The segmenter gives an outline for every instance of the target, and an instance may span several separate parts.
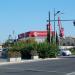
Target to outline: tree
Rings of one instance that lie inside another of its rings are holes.
[[[59,40],[57,32],[56,33],[56,44],[59,45]]]

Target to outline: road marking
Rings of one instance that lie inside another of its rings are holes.
[[[42,72],[55,73],[66,74],[65,72],[54,71],[44,70],[32,69],[28,68],[30,69],[17,68],[2,68],[4,69],[8,69],[10,70],[8,71],[6,72],[15,72],[16,71],[17,72],[29,71],[34,72]],[[10,71],[11,70],[13,70],[14,70],[14,71]]]
[[[2,68],[3,69],[15,70],[22,71],[30,71],[41,72],[58,72],[56,71],[50,71],[44,70],[32,69],[29,68],[29,69],[17,68],[6,68],[8,67],[4,68],[6,67]]]
[[[72,73],[68,73],[65,75],[75,75],[75,72],[70,72]]]

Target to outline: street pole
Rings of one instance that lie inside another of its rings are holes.
[[[47,42],[50,43],[51,43],[51,35],[50,30],[51,32],[50,25],[50,11],[49,11],[48,15],[48,19],[47,22],[48,20],[47,29]]]
[[[56,22],[55,17],[59,12],[60,14],[60,11],[55,12],[55,8],[54,10],[54,41],[56,44],[56,28],[55,30],[56,26],[55,28],[55,20]]]
[[[51,33],[50,30],[51,32],[50,27],[51,27],[50,24],[50,10],[49,12],[49,43],[51,43]]]
[[[56,44],[56,38],[55,40],[56,36],[55,27],[55,8],[54,10],[54,41]]]

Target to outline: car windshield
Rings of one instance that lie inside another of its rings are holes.
[[[9,49],[4,48],[6,49],[3,49],[3,51],[7,51]]]

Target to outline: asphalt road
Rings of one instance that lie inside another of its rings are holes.
[[[64,58],[55,60],[47,60],[35,62],[27,63],[22,63],[18,64],[8,65],[0,66],[0,75],[75,75],[75,57],[71,58],[73,57],[69,58],[68,57]]]

